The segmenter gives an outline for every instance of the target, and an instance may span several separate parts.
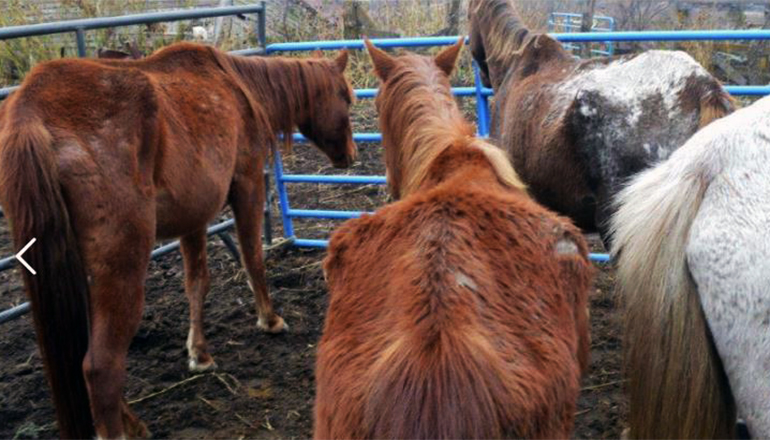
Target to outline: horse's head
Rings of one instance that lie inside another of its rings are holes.
[[[432,100],[441,100],[438,108],[446,109],[456,107],[451,91],[449,79],[465,39],[461,38],[456,44],[442,51],[434,58],[411,54],[394,58],[384,51],[377,48],[367,39],[365,43],[373,63],[375,73],[381,83],[380,89],[375,101],[379,116],[385,151],[385,158],[388,184],[393,197],[399,199],[408,186],[406,174],[413,168],[415,141],[420,144],[419,136],[415,135],[412,129],[419,118],[435,116],[436,106],[424,105]]]
[[[490,88],[492,85],[489,78],[489,69],[486,58],[486,52],[483,39],[481,35],[481,28],[480,17],[477,11],[480,1],[476,0],[471,0],[468,9],[469,35],[469,47],[472,55],[479,69],[480,78],[484,87]]]
[[[310,102],[311,107],[309,115],[296,122],[300,132],[322,150],[329,158],[334,166],[338,168],[346,168],[353,164],[357,155],[357,149],[352,137],[352,129],[349,114],[349,110],[353,100],[353,89],[343,74],[348,60],[348,52],[343,50],[335,60],[318,60],[325,64],[324,71],[331,76],[329,86],[316,90],[316,97]]]

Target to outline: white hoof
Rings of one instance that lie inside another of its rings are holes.
[[[277,316],[277,321],[272,326],[268,326],[265,320],[260,317],[258,320],[257,327],[262,330],[268,333],[279,333],[290,330],[288,326],[283,319],[279,316]]]
[[[188,364],[189,371],[193,373],[201,373],[216,370],[217,366],[216,362],[212,359],[207,362],[203,363],[199,363],[196,358],[190,357]]]

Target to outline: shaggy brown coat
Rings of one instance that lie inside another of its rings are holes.
[[[589,340],[586,305],[592,273],[585,243],[579,231],[566,220],[547,211],[531,199],[501,151],[474,136],[474,127],[465,121],[451,94],[449,80],[461,43],[432,58],[413,55],[392,58],[366,42],[382,85],[377,100],[391,190],[403,200],[344,224],[333,235],[324,267],[329,287],[330,302],[318,354],[316,372],[315,438],[568,438],[571,432],[581,376],[588,364]]]
[[[337,166],[348,166],[355,158],[348,112],[353,93],[343,74],[347,53],[334,60],[248,59],[229,56],[209,47],[184,43],[170,46],[143,60],[59,60],[37,65],[0,111],[0,200],[10,221],[17,251],[34,237],[38,241],[24,255],[38,275],[23,271],[63,438],[113,437],[147,435],[146,430],[122,400],[127,349],[141,319],[146,271],[155,239],[180,237],[185,266],[185,289],[190,302],[190,332],[187,344],[191,369],[200,371],[214,366],[203,335],[203,303],[210,282],[206,261],[206,227],[227,203],[233,209],[244,264],[255,292],[260,327],[272,332],[284,329],[283,320],[273,311],[265,281],[260,232],[264,197],[263,169],[266,154],[280,133],[289,139],[295,126],[318,145]]]

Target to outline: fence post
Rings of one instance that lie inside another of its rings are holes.
[[[258,42],[260,46],[265,49],[265,55],[266,53],[267,46],[266,41],[266,1],[261,1],[262,10],[258,15]]]
[[[87,56],[85,38],[84,29],[79,27],[76,31],[76,38],[77,42],[78,56],[83,58]]]
[[[283,168],[281,154],[276,148],[274,159],[274,167],[275,181],[279,197],[279,203],[281,210],[281,216],[285,238],[290,238],[294,236],[294,232],[292,219],[288,216],[289,206],[288,196],[285,183],[283,179]]]
[[[473,62],[474,80],[476,92],[475,91],[477,112],[477,125],[478,135],[484,137],[489,136],[489,116],[487,95],[486,97],[482,92],[482,83],[480,77],[478,66],[474,60]]]
[[[264,223],[263,225],[265,241],[268,245],[272,245],[272,211],[273,193],[271,190],[270,176],[271,172],[269,167],[266,167],[264,174],[265,205],[264,214]]]

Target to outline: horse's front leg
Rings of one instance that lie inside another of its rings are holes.
[[[216,368],[216,364],[209,353],[203,330],[203,307],[206,296],[210,288],[210,277],[207,265],[206,244],[206,233],[205,228],[181,238],[181,250],[183,255],[185,276],[185,292],[188,298],[190,315],[190,327],[186,345],[188,352],[189,360],[188,367],[191,372],[201,372]]]
[[[250,166],[249,175],[234,177],[231,188],[231,204],[235,219],[238,236],[242,253],[242,259],[250,279],[250,286],[255,293],[259,328],[268,332],[277,333],[287,329],[283,319],[275,313],[267,290],[265,270],[262,254],[262,239],[261,235],[262,217],[265,201],[265,192],[263,175],[261,162]]]

